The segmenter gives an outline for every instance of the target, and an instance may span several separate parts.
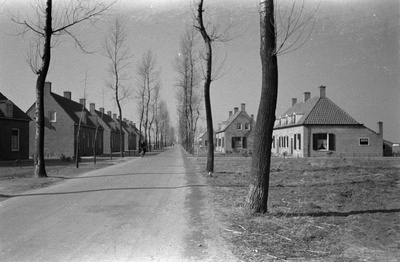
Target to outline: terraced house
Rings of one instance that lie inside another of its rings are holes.
[[[62,156],[69,157],[74,157],[76,153],[76,141],[79,131],[79,156],[90,156],[103,154],[103,128],[100,124],[96,115],[93,115],[85,108],[86,100],[81,98],[79,103],[71,100],[71,92],[67,91],[61,96],[51,92],[51,83],[46,81],[44,89],[45,126],[45,155],[49,158],[57,158]],[[34,153],[35,127],[35,121],[30,122],[30,133],[29,137],[30,142],[29,151],[32,157]],[[33,119],[35,119],[35,103],[28,109],[27,114]]]
[[[119,127],[112,117],[112,113],[110,110],[106,113],[103,107],[99,108],[99,111],[95,109],[95,103],[90,103],[90,111],[91,115],[97,116],[100,124],[104,128],[103,135],[103,154],[109,154],[113,152],[120,152],[120,131]]]
[[[359,123],[353,118],[328,98],[326,96],[326,86],[319,86],[319,96],[311,98],[309,92],[304,92],[304,98],[302,102],[297,102],[296,98],[292,98],[292,107],[289,109],[275,121],[273,136],[272,153],[279,155],[299,157],[313,157],[336,156],[362,157],[373,156],[379,157],[383,155],[383,126],[382,122],[378,122],[378,133],[372,130]]]
[[[29,123],[32,119],[26,114],[17,106],[5,96],[0,92],[0,161],[3,160],[29,159]]]

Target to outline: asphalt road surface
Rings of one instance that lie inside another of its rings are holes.
[[[85,174],[65,181],[54,186],[33,191],[14,197],[0,203],[0,261],[135,261],[236,261],[219,235],[219,226],[214,214],[207,206],[207,197],[209,188],[205,187],[204,177],[184,167],[189,160],[181,147],[177,146],[156,155],[149,155]]]

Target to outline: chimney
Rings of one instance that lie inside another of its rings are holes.
[[[377,123],[378,125],[379,134],[378,132],[380,138],[381,136],[383,140],[383,122],[380,121]]]
[[[115,112],[113,115],[113,120],[116,121],[117,119],[117,114]]]
[[[294,106],[297,102],[297,98],[292,98],[292,106]]]
[[[245,112],[245,103],[242,103],[241,106],[241,111]]]
[[[103,115],[105,111],[106,110],[102,107],[100,107],[99,110]]]
[[[79,100],[79,103],[83,105],[85,108],[86,106],[86,100],[87,99],[83,98]]]
[[[132,123],[133,127],[136,127],[136,123]]]
[[[229,111],[229,117],[232,115],[232,111]]]
[[[44,87],[44,94],[50,94],[51,92],[51,82],[45,82]]]
[[[311,92],[304,92],[304,101],[302,102],[305,102],[309,99],[311,94],[309,93]]]
[[[112,111],[107,111],[107,115],[112,116]]]
[[[320,96],[321,98],[325,98],[326,96],[326,86],[322,86],[322,85],[319,87],[320,91]]]
[[[254,114],[251,114],[251,118],[253,122],[254,120]]]
[[[238,107],[235,107],[234,110],[235,115],[238,111]]]
[[[64,91],[64,97],[70,100],[71,100],[71,92],[69,91]]]
[[[90,113],[94,115],[95,113],[95,103],[90,103]]]

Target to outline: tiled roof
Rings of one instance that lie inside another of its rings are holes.
[[[82,110],[83,105],[79,103],[54,93],[51,93],[51,95],[56,101],[64,110],[76,124],[78,124],[80,119],[76,112],[81,112]],[[89,117],[87,119],[87,123],[85,126],[96,128],[96,125],[91,121]],[[85,108],[84,107],[84,112],[86,112],[87,116],[91,115],[89,111]]]
[[[302,118],[297,120],[295,124],[281,125],[282,126],[276,125],[275,128],[289,127],[293,125],[359,125],[359,123],[342,109],[333,102],[327,97],[313,97],[304,102],[297,103],[287,110],[281,117],[291,116],[291,115],[295,114]]]
[[[13,117],[11,118],[15,119],[27,121],[31,121],[32,119],[17,106],[13,103],[12,102],[13,106]],[[9,99],[0,92],[0,101],[8,100]],[[6,117],[2,111],[0,109],[0,118],[4,118]]]
[[[222,122],[222,124],[223,124],[221,129],[216,132],[217,133],[224,132],[237,117],[239,116],[242,111],[239,111],[235,113],[230,116],[227,120]]]
[[[304,120],[304,124],[315,125],[327,124],[330,125],[355,125],[360,124],[343,110],[338,106],[330,100],[325,97],[319,99],[308,115]]]

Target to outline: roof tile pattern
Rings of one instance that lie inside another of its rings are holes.
[[[304,102],[297,103],[287,110],[281,117],[285,117],[288,115],[294,115],[292,114],[302,115],[301,119],[294,125],[359,125],[359,123],[353,118],[333,102],[329,98],[325,97],[313,97]],[[285,127],[289,127],[292,125],[287,125],[283,126],[274,126],[277,128]]]
[[[304,124],[315,125],[355,125],[360,124],[343,110],[329,99],[325,97],[326,98],[320,98],[308,115],[304,120]]]

